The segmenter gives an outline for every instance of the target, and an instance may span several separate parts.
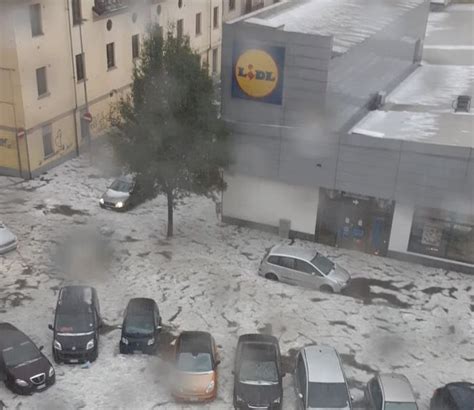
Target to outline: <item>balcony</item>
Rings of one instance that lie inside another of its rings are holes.
[[[110,15],[128,8],[129,6],[130,0],[94,0],[93,12],[98,16],[102,17]]]

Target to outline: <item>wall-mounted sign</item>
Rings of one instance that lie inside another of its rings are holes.
[[[234,97],[275,104],[282,104],[282,97],[284,70],[285,48],[273,46],[249,46],[239,43],[234,43],[233,58],[232,89],[232,96]]]

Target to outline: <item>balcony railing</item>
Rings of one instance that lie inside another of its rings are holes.
[[[119,11],[125,9],[129,7],[130,0],[94,0],[94,4],[93,9],[94,13],[99,16],[102,16],[118,12]]]

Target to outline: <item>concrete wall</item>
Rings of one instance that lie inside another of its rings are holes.
[[[291,230],[310,235],[314,235],[316,221],[319,193],[317,189],[298,187],[259,178],[254,178],[238,175],[226,174],[225,179],[229,186],[224,194],[223,207],[225,216],[255,222],[274,227],[278,227],[280,219],[287,219],[291,221]]]

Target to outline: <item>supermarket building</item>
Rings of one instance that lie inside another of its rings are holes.
[[[278,231],[289,229],[289,236],[311,239],[324,244],[409,260],[474,273],[474,166],[473,115],[453,103],[457,94],[473,93],[474,78],[469,67],[459,71],[455,89],[450,89],[453,76],[449,67],[421,63],[429,10],[429,0],[370,0],[363,3],[352,0],[338,1],[305,0],[297,2],[284,2],[224,24],[222,51],[222,113],[232,132],[234,162],[226,174],[227,188],[223,198],[224,221]],[[446,94],[425,103],[436,87]]]

